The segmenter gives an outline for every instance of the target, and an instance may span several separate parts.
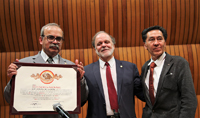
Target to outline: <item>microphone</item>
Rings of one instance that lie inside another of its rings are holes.
[[[63,118],[71,118],[70,114],[62,108],[60,103],[56,103],[58,104],[54,104],[53,107],[54,111],[58,112],[62,117]]]

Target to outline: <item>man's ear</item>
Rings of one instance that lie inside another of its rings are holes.
[[[164,47],[166,48],[166,40],[164,43]]]
[[[144,48],[148,50],[145,42],[144,43]]]
[[[93,48],[94,51],[97,51],[95,50],[97,49]]]
[[[40,44],[44,43],[42,41],[43,39],[40,35],[39,40]]]

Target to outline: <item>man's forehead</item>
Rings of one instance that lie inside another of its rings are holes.
[[[106,38],[111,39],[109,35],[105,33],[101,33],[97,35],[96,38],[96,39],[101,38]]]
[[[151,37],[158,36],[156,37],[160,36],[163,37],[163,33],[159,30],[152,30],[147,33],[147,37]]]
[[[46,27],[45,27],[44,31],[47,30],[53,30],[51,29],[61,30],[62,32],[62,29],[60,27],[56,26],[48,26]]]
[[[59,32],[62,34],[62,29],[60,27],[56,26],[47,26],[46,28],[45,26],[44,33],[44,34],[49,33],[53,33],[51,32],[55,33],[56,32],[54,31]]]

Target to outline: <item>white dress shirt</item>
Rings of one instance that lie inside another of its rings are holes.
[[[154,82],[153,80],[154,90],[154,96],[156,96],[157,90],[158,85],[160,76],[164,63],[166,54],[165,55],[165,51],[160,57],[160,58],[155,61],[154,62],[151,57],[151,60],[148,65],[149,67],[151,63],[153,62],[157,65],[156,66],[154,69],[153,74],[153,78]],[[148,89],[149,89],[149,80],[150,72],[150,68],[149,68],[147,74],[146,79],[145,77],[145,82]]]
[[[46,63],[48,63],[47,59],[49,58],[47,54],[42,50],[41,53],[42,58],[44,59]],[[59,58],[58,53],[57,55],[53,57],[53,62],[51,63],[55,64],[59,64]]]
[[[102,83],[103,87],[104,93],[105,98],[106,106],[107,115],[114,115],[114,114],[111,108],[109,98],[107,85],[106,74],[106,69],[105,62],[100,59],[99,58],[100,67],[100,71]],[[117,83],[116,68],[116,63],[114,58],[115,57],[111,58],[108,62],[110,66],[111,72],[112,77],[113,81],[116,91],[117,91]]]

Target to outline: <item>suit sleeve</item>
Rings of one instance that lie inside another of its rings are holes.
[[[83,106],[87,101],[89,90],[87,84],[87,83],[84,76],[83,77],[81,81],[81,106]]]
[[[12,79],[10,79],[10,80],[7,84],[4,89],[4,97],[6,101],[6,102],[10,103],[11,95],[11,89]]]
[[[178,85],[181,97],[181,105],[180,114],[179,118],[194,118],[195,116],[196,109],[197,105],[197,100],[194,87],[192,76],[191,74],[189,65],[187,61],[185,60],[184,59],[183,63],[180,63],[180,67],[179,65],[181,71],[180,72],[179,76],[178,77]]]
[[[137,67],[134,65],[135,66],[134,69],[135,67],[134,71],[135,69],[134,73],[135,77],[134,75],[134,92],[135,94],[140,100],[145,101],[145,98],[144,97],[142,84],[139,74]]]

